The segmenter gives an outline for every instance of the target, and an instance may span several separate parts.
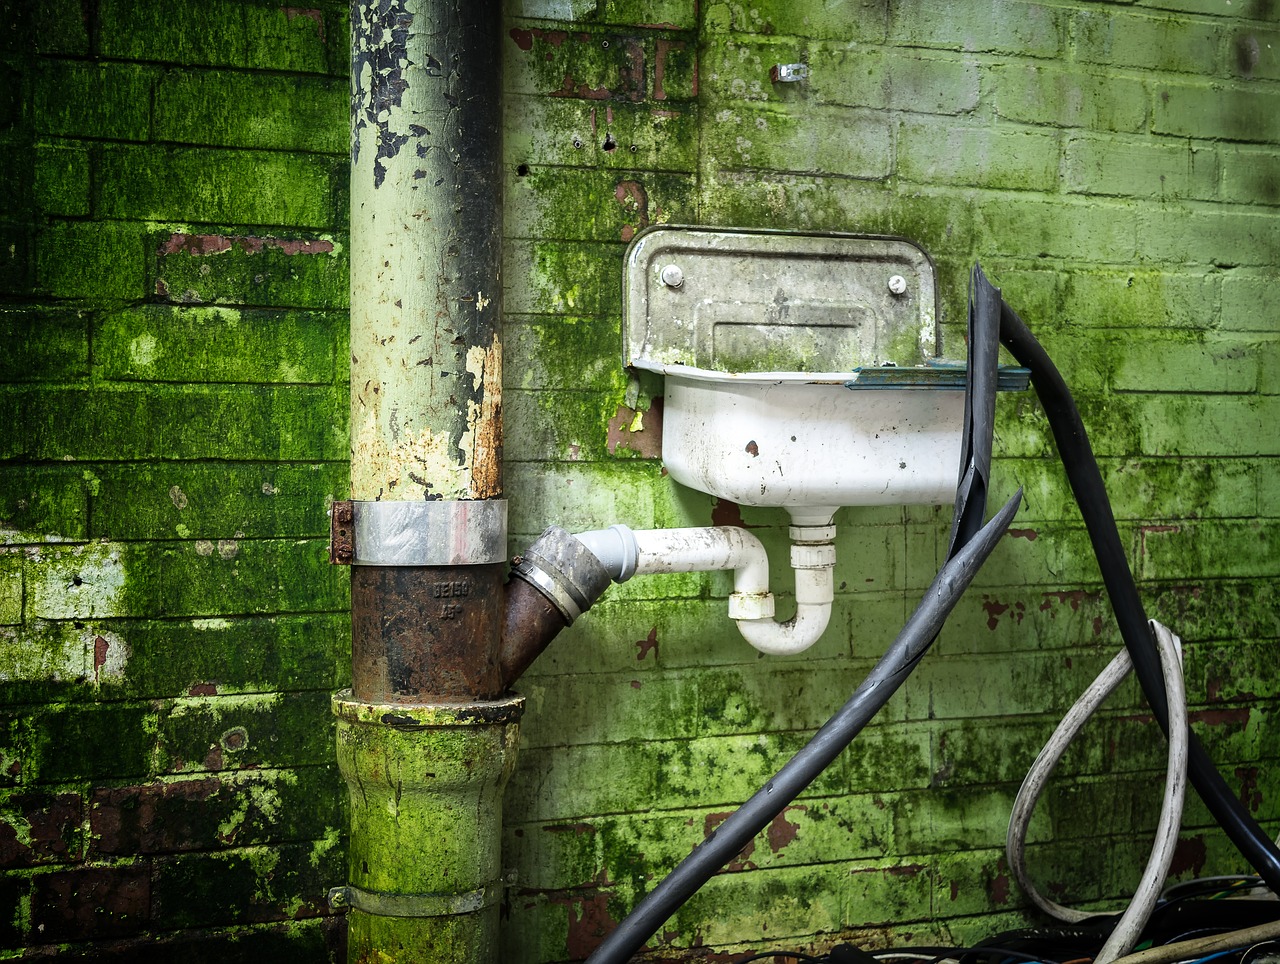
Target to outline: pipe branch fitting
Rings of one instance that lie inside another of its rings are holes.
[[[628,563],[634,572],[634,551],[627,557],[625,539],[606,529],[599,549],[559,527],[551,526],[514,563],[512,576],[526,582],[544,596],[562,615],[565,627],[570,625],[597,600],[613,581],[622,582],[630,573],[620,578],[604,557],[609,556],[608,549],[615,548],[621,556],[619,564],[624,570]],[[629,532],[625,526],[614,526]]]
[[[833,575],[835,560],[835,526],[791,526],[789,532],[793,542],[790,560],[795,573],[797,614],[787,622],[775,622],[775,598],[769,588],[768,553],[757,537],[740,527],[719,527],[636,530],[616,524],[608,529],[583,532],[574,537],[593,554],[615,583],[643,574],[733,570],[735,587],[728,601],[728,611],[749,643],[764,653],[783,655],[801,652],[816,642],[828,624],[834,596]]]

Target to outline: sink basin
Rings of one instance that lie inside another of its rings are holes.
[[[789,378],[666,368],[662,459],[672,479],[696,489],[743,505],[788,507],[796,525],[826,525],[839,506],[902,504],[946,504],[952,501],[957,478],[964,403],[963,387],[903,387],[874,390],[845,387],[851,376],[846,373],[837,381],[805,376]]]
[[[628,252],[624,318],[624,362],[631,367],[664,374],[663,459],[670,475],[684,485],[746,505],[787,507],[797,525],[825,525],[839,506],[950,502],[956,485],[964,404],[964,367],[939,362],[935,270],[925,251],[903,238],[659,226],[638,234]]]

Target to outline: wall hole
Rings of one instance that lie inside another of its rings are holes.
[[[517,176],[524,177],[529,174],[530,170],[529,165],[522,163],[517,166],[516,171]]]
[[[609,152],[613,152],[618,146],[617,142],[611,134],[607,134],[602,146],[604,151]]]

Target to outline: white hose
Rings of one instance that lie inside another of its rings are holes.
[[[1165,791],[1153,851],[1134,896],[1094,963],[1110,964],[1133,948],[1159,898],[1176,847],[1185,792],[1189,734],[1187,725],[1185,691],[1181,666],[1181,640],[1166,627],[1153,620],[1149,622],[1158,643],[1169,714],[1169,750]],[[1036,906],[1057,919],[1073,923],[1094,915],[1064,907],[1039,893],[1026,868],[1025,843],[1032,812],[1058,761],[1084,725],[1132,668],[1127,651],[1120,651],[1071,708],[1034,762],[1015,799],[1006,844],[1007,858],[1013,877]]]

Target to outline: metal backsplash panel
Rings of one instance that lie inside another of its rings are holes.
[[[772,372],[836,373],[886,365],[917,366],[940,354],[934,269],[925,251],[907,240],[884,237],[659,226],[638,235],[628,252],[623,331],[625,364],[654,371],[677,365],[731,373]]]

